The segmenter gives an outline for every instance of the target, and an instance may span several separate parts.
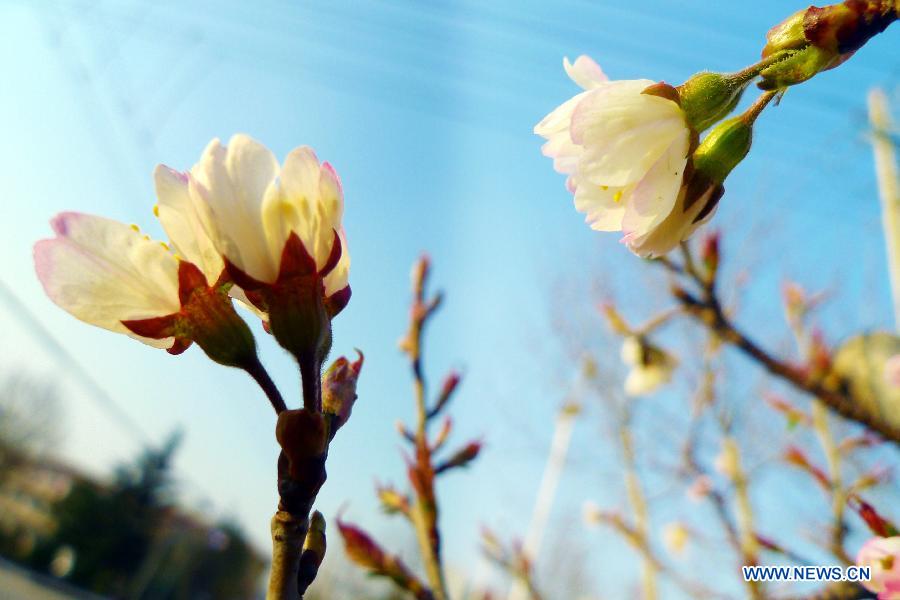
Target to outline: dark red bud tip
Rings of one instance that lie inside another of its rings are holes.
[[[891,537],[900,535],[900,533],[894,524],[880,515],[874,507],[857,496],[853,495],[848,498],[848,505],[857,512],[874,534],[881,537]]]
[[[664,82],[660,82],[649,86],[642,91],[643,94],[657,96],[669,100],[678,104],[679,103],[679,94],[677,88]]]

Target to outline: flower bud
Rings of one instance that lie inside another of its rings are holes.
[[[804,28],[804,19],[808,8],[796,12],[781,23],[773,27],[768,31],[766,36],[767,42],[762,51],[762,57],[766,58],[780,51],[789,50],[795,50],[804,47],[808,42],[805,35]]]
[[[720,452],[714,461],[714,469],[718,472],[732,480],[735,480],[740,476],[741,470],[739,450],[736,443],[733,438],[729,437],[723,440],[723,444]]]
[[[435,469],[435,473],[441,473],[453,468],[468,466],[479,454],[482,447],[482,443],[477,441],[473,441],[457,451],[446,460],[438,465]]]
[[[704,238],[701,248],[701,258],[706,274],[707,281],[713,281],[718,271],[720,256],[720,232],[712,232]]]
[[[356,390],[358,378],[362,367],[364,358],[362,353],[357,349],[358,359],[351,363],[346,357],[341,357],[334,361],[323,376],[322,381],[322,408],[325,415],[333,415],[332,430],[336,431],[346,423],[350,416],[354,404],[357,398]]]
[[[368,571],[372,574],[391,578],[398,586],[410,592],[414,597],[421,598],[429,597],[430,593],[424,585],[411,572],[401,559],[384,551],[380,545],[361,529],[338,519],[337,524],[339,532],[343,539],[346,553],[350,560]]]
[[[741,96],[749,81],[748,77],[730,75],[712,72],[702,72],[694,75],[681,85],[676,88],[678,95],[678,103],[685,115],[686,120],[693,131],[700,133],[729,114],[739,102]]]
[[[389,514],[400,513],[410,515],[410,500],[408,496],[399,492],[391,486],[377,486],[377,495],[382,505],[383,510]]]
[[[848,503],[852,509],[856,511],[865,522],[871,531],[877,536],[888,537],[900,535],[900,532],[894,524],[880,515],[874,507],[860,498],[859,496],[854,495],[848,499]]]
[[[707,497],[713,489],[713,483],[710,477],[706,475],[698,475],[693,481],[686,491],[688,498],[693,501],[697,502]]]
[[[688,544],[690,537],[690,532],[684,524],[676,521],[667,524],[663,529],[662,536],[664,545],[670,554],[674,556],[678,556],[682,555]]]
[[[303,594],[316,577],[326,552],[326,537],[325,533],[326,523],[322,514],[318,511],[314,511],[311,516],[309,525],[298,566],[298,591]]]
[[[728,175],[743,159],[749,151],[752,141],[752,121],[740,116],[723,121],[710,131],[697,148],[692,157],[695,175],[700,174],[709,182],[716,184],[722,184]]]
[[[621,351],[622,361],[631,368],[628,374],[624,385],[626,394],[630,396],[640,396],[650,394],[670,380],[678,362],[676,358],[661,348],[650,343],[645,337],[632,335],[624,339]]]
[[[784,58],[775,61],[761,71],[762,80],[760,88],[770,90],[780,89],[806,80],[823,71],[836,67],[847,59],[870,39],[900,17],[900,10],[895,3],[885,0],[873,0],[865,2],[850,0],[822,7],[811,6],[792,15],[768,32],[766,44],[762,52],[763,58]]]
[[[453,369],[446,377],[442,385],[441,390],[433,407],[428,412],[428,417],[432,418],[438,415],[447,405],[461,381],[461,374]]]

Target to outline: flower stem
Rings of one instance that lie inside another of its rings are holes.
[[[286,405],[279,391],[261,362],[257,359],[244,369],[256,382],[265,393],[276,413],[279,414],[287,409]]]
[[[743,114],[741,118],[748,124],[752,124],[763,110],[779,92],[777,91],[769,91],[760,95],[757,99]]]

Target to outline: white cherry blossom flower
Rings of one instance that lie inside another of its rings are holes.
[[[643,256],[662,255],[692,233],[696,226],[694,222],[705,203],[686,202],[682,193],[682,184],[691,145],[692,134],[683,112],[675,100],[647,91],[657,83],[648,79],[610,81],[596,63],[586,56],[581,56],[573,63],[563,61],[567,74],[584,90],[557,108],[535,127],[535,133],[547,139],[542,152],[553,159],[556,170],[569,176],[567,186],[574,195],[576,209],[585,214],[587,223],[597,231],[624,231],[623,241],[632,251]]]

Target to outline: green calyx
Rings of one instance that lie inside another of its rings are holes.
[[[729,114],[737,104],[751,77],[741,73],[731,75],[712,72],[702,72],[694,75],[681,85],[676,88],[679,104],[691,129],[698,133],[702,132]]]
[[[740,163],[750,150],[752,139],[752,120],[742,115],[722,122],[710,131],[695,151],[692,157],[692,163],[696,173],[701,174],[709,181],[716,184],[721,184],[735,167]]]
[[[257,362],[255,339],[247,324],[237,313],[228,294],[228,285],[204,289],[198,289],[192,293],[189,300],[183,307],[182,316],[176,325],[176,329],[183,337],[193,340],[206,354],[213,361],[226,366],[244,368]]]

